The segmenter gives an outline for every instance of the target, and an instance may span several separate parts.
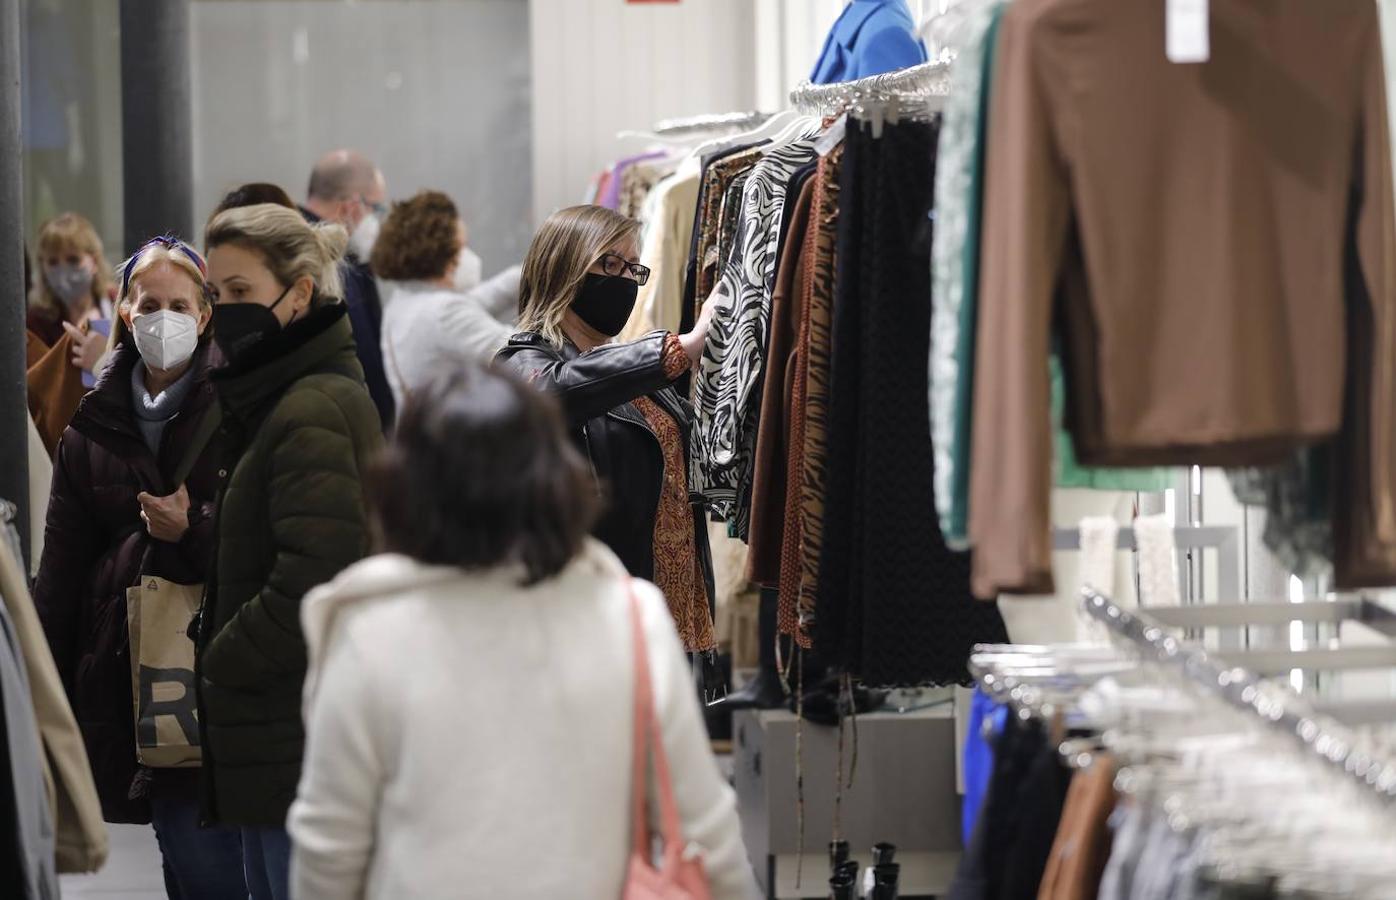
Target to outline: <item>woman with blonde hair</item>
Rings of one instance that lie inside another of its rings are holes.
[[[35,251],[39,275],[30,291],[26,325],[29,338],[29,409],[51,454],[84,394],[94,383],[107,346],[115,294],[100,238],[90,222],[78,213],[66,212],[42,224]]]
[[[47,221],[39,228],[36,255],[41,273],[31,292],[26,327],[51,348],[65,333],[64,324],[78,329],[91,319],[110,315],[113,287],[101,240],[90,221],[78,213],[65,212]]]
[[[125,591],[150,575],[185,584],[203,583],[213,551],[214,502],[219,483],[217,452],[199,432],[216,399],[208,374],[219,358],[207,335],[212,310],[205,293],[205,263],[197,252],[180,240],[163,236],[147,243],[122,265],[112,357],[94,389],[86,395],[59,443],[34,599],[82,734],[107,822],[155,824],[170,897],[245,898],[238,832],[199,828],[198,769],[144,769],[138,764],[132,706],[132,678]],[[189,470],[181,484],[172,483],[181,467]]]
[[[692,409],[672,385],[701,358],[713,310],[707,306],[691,331],[682,335],[659,331],[629,343],[611,343],[628,321],[639,288],[651,271],[638,263],[638,223],[599,206],[581,206],[558,211],[540,228],[525,258],[520,284],[520,334],[511,339],[498,357],[537,387],[558,397],[573,441],[589,461],[604,497],[604,511],[593,533],[622,560],[630,574],[653,582],[662,590],[685,647],[694,653],[716,649],[710,601],[713,595],[712,570],[701,502],[689,497],[687,451]]]
[[[303,595],[367,553],[368,533],[361,473],[382,442],[380,418],[367,390],[345,306],[338,298],[347,233],[338,225],[307,223],[298,212],[274,203],[229,209],[212,218],[205,233],[215,340],[228,362],[212,376],[221,401],[223,458],[216,557],[196,635],[200,720],[203,735],[205,816],[211,821],[241,828],[247,887],[253,900],[282,900],[288,893],[290,846],[284,823],[300,774],[305,734],[299,708],[307,658],[298,612]]]

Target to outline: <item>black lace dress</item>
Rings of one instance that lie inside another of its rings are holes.
[[[968,683],[967,660],[974,644],[1008,639],[996,604],[977,601],[971,596],[969,555],[948,550],[938,525],[933,494],[933,460],[927,399],[930,328],[930,237],[937,124],[922,122],[887,124],[877,139],[868,125],[849,121],[841,180],[833,334],[827,498],[814,631],[816,649],[831,663],[848,671],[868,686]]]

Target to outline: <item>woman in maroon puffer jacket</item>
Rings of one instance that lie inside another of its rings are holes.
[[[206,581],[213,547],[213,514],[220,476],[215,440],[207,442],[182,486],[169,481],[188,453],[205,412],[217,401],[207,374],[220,360],[207,332],[212,309],[206,295],[203,258],[185,243],[165,237],[145,244],[124,266],[113,358],[62,436],[55,461],[45,545],[33,597],[83,736],[107,822],[154,824],[164,860],[166,882],[171,897],[247,897],[237,832],[198,828],[198,769],[143,769],[137,763],[126,590],[148,574],[191,585]]]

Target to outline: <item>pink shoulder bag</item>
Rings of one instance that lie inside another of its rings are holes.
[[[632,775],[634,843],[621,900],[709,900],[711,895],[702,859],[686,853],[665,750],[655,714],[650,669],[639,600],[631,581],[629,588],[635,662],[634,729]],[[648,762],[652,755],[663,845],[659,868],[654,865],[649,817]]]

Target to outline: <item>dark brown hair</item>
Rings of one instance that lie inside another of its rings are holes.
[[[382,550],[404,554],[424,563],[480,570],[504,563],[522,564],[528,585],[558,574],[580,550],[597,514],[598,498],[589,467],[569,440],[557,402],[510,373],[472,363],[455,369],[411,394],[399,415],[393,439],[369,475],[369,499],[374,519],[375,541]]]
[[[230,209],[245,207],[267,203],[271,203],[291,209],[297,209],[296,204],[285,190],[276,184],[263,182],[253,182],[238,186],[227,193],[208,218],[210,222],[221,213]]]
[[[457,226],[460,217],[455,205],[449,197],[439,191],[423,190],[409,199],[394,204],[374,243],[370,264],[374,274],[380,278],[396,281],[431,280],[441,278],[462,248]]]

